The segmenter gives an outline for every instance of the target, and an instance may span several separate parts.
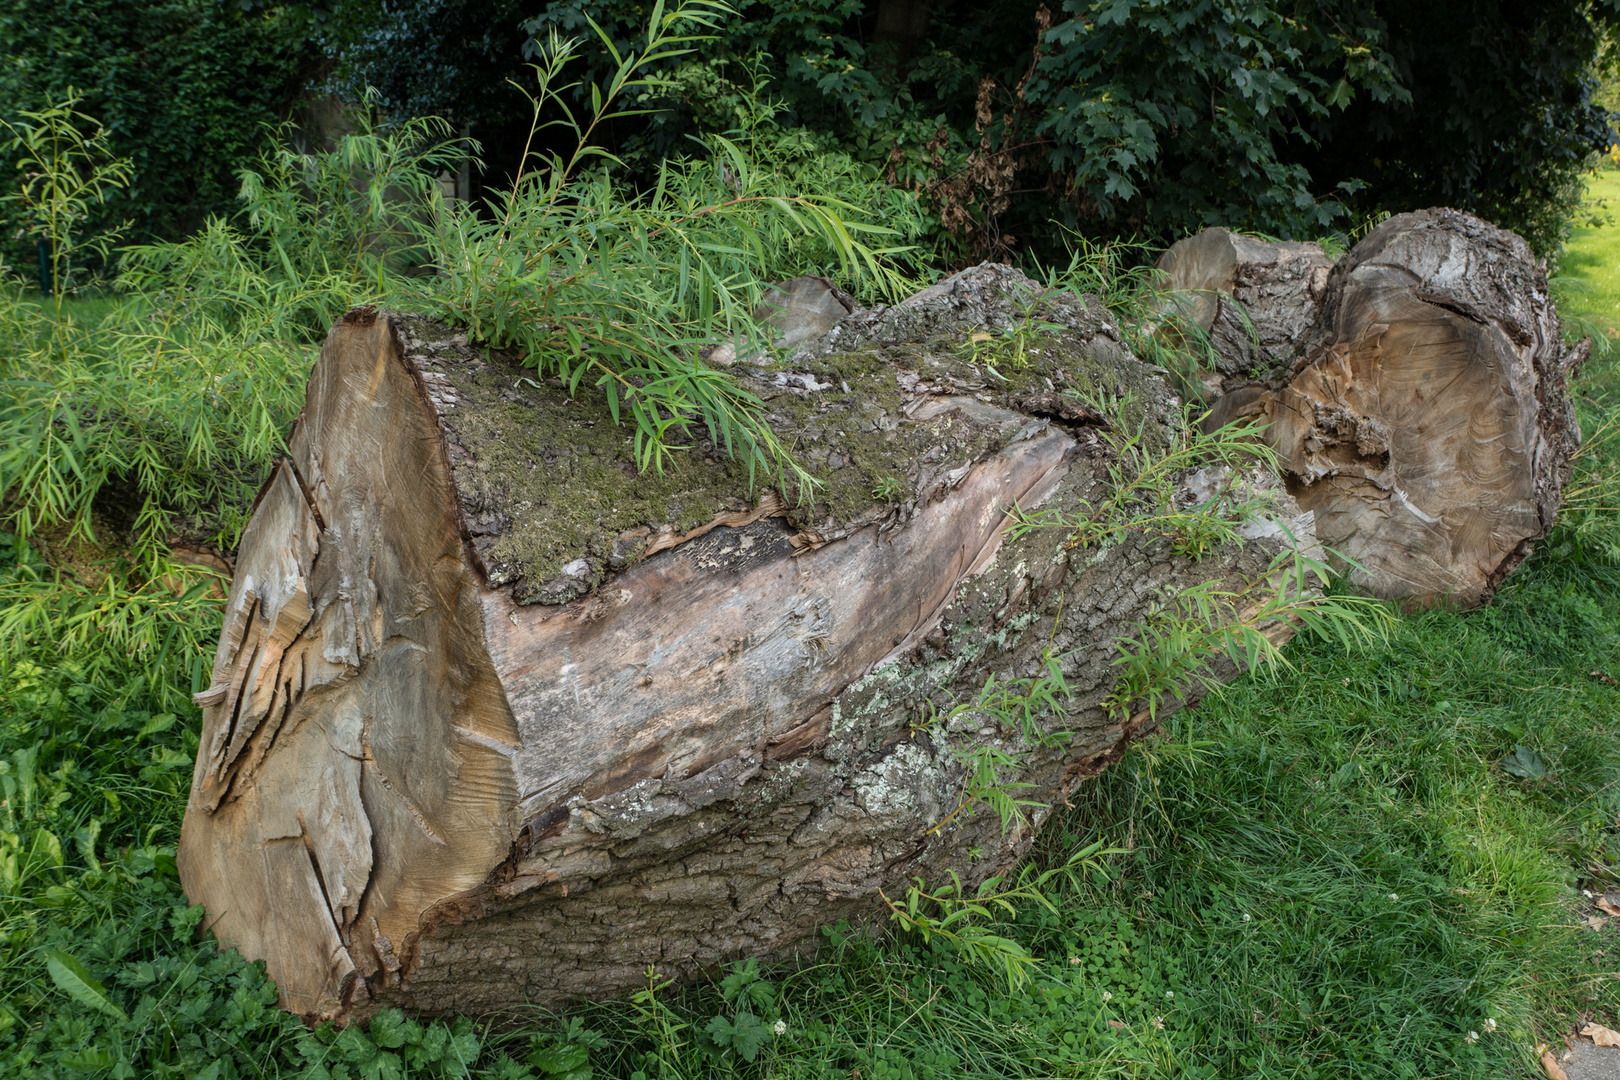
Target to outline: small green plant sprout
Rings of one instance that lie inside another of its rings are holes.
[[[1033,304],[1031,312],[1020,325],[998,331],[982,330],[971,334],[961,351],[969,362],[982,366],[995,378],[1007,381],[1001,371],[1021,371],[1028,368],[1032,358],[1038,351],[1037,343],[1043,338],[1062,331],[1062,327],[1048,322],[1036,322],[1033,318]]]
[[[1020,904],[1033,903],[1056,916],[1058,910],[1044,890],[1059,877],[1076,884],[1082,870],[1100,878],[1108,876],[1104,858],[1124,853],[1123,849],[1106,848],[1099,841],[1076,849],[1065,863],[1038,873],[1027,863],[1013,879],[1005,875],[990,876],[969,894],[955,870],[950,873],[950,883],[931,889],[922,878],[915,879],[898,902],[879,890],[892,920],[904,932],[916,935],[925,944],[938,937],[954,946],[966,960],[998,970],[1005,978],[1010,995],[1025,987],[1038,960],[1022,944],[985,926],[999,917],[1015,918]]]
[[[891,476],[885,476],[877,481],[871,490],[873,498],[887,502],[894,502],[898,497],[901,490],[901,484],[898,478]]]
[[[1387,605],[1365,597],[1331,594],[1333,576],[1328,564],[1294,548],[1278,553],[1267,574],[1240,588],[1225,588],[1218,582],[1203,582],[1156,601],[1145,618],[1115,641],[1117,681],[1102,707],[1123,720],[1144,709],[1150,722],[1157,722],[1159,703],[1195,683],[1210,691],[1222,685],[1213,665],[1224,658],[1242,670],[1258,671],[1290,666],[1279,645],[1293,635],[1295,628],[1341,644],[1348,649],[1388,640],[1396,618]]]
[[[756,1060],[763,1048],[769,1044],[773,1036],[786,1033],[786,1024],[779,1020],[771,1022],[776,1013],[776,991],[774,985],[762,976],[757,959],[751,958],[732,965],[720,984],[723,1000],[732,1010],[732,1016],[716,1015],[707,1024],[704,1031],[722,1062],[737,1058],[750,1063]]]
[[[683,1034],[691,1025],[679,1019],[679,1014],[664,1000],[664,996],[673,985],[674,979],[659,974],[655,965],[649,964],[646,973],[646,986],[630,996],[633,1023],[643,1037],[652,1043],[652,1048],[641,1053],[641,1067],[631,1075],[645,1080],[649,1077],[682,1076],[680,1061],[689,1040]]]
[[[1018,765],[1024,751],[1013,749],[1015,739],[1030,748],[1063,745],[1073,737],[1070,731],[1049,731],[1040,724],[1046,716],[1062,716],[1070,691],[1061,669],[1060,658],[1046,651],[1039,675],[1001,680],[992,675],[972,700],[960,703],[944,713],[930,712],[915,727],[924,730],[937,728],[952,730],[965,726],[978,727],[987,720],[1000,738],[1000,743],[974,743],[952,750],[956,760],[966,768],[959,804],[928,831],[935,835],[977,804],[984,803],[1000,816],[1004,832],[1026,821],[1025,809],[1045,805],[1018,798],[1016,792],[1034,785],[1003,780],[1004,774]]]

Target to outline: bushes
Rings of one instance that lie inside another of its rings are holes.
[[[112,154],[132,163],[133,181],[97,213],[91,224],[96,231],[128,219],[136,240],[176,239],[201,226],[209,215],[233,212],[238,169],[252,162],[268,141],[269,130],[287,119],[314,57],[307,48],[304,22],[291,10],[244,12],[236,5],[207,0],[0,0],[0,120],[65,99],[71,87],[83,95],[82,109],[105,125]],[[12,162],[0,161],[0,187],[13,188]]]
[[[1029,251],[1049,260],[1059,254],[1047,222],[1053,217],[1093,238],[1135,236],[1163,243],[1210,223],[1309,240],[1374,213],[1452,204],[1522,232],[1543,255],[1557,251],[1573,210],[1572,187],[1587,155],[1612,142],[1608,113],[1593,103],[1592,65],[1614,60],[1598,43],[1620,23],[1620,8],[1574,0],[1532,5],[1505,0],[1450,0],[1442,6],[1374,5],[1363,0],[1067,0],[1061,6],[1014,0],[979,5],[807,0],[788,6],[741,0],[694,57],[668,57],[644,103],[653,115],[616,126],[603,137],[635,167],[682,150],[684,136],[726,131],[739,123],[738,104],[756,90],[781,100],[785,124],[800,127],[928,197],[942,233],[955,238],[958,258]],[[612,66],[608,50],[590,39],[589,14],[622,50],[639,29],[641,5],[554,0],[526,25],[537,42],[553,30],[587,37],[586,79]],[[381,66],[367,47],[334,38],[331,47],[358,77],[373,70],[399,77],[394,98],[417,107],[438,92],[428,77]],[[425,33],[438,4],[394,4],[394,20]],[[487,74],[492,86],[519,66],[511,47]],[[498,96],[482,97],[484,133],[496,137]],[[454,100],[469,100],[478,72],[463,68]]]

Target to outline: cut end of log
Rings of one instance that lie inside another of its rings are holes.
[[[1266,424],[1264,439],[1278,451],[1299,505],[1315,512],[1319,538],[1345,560],[1352,581],[1377,596],[1418,604],[1476,605],[1487,598],[1551,528],[1580,436],[1566,380],[1585,352],[1564,345],[1545,276],[1520,237],[1456,210],[1437,209],[1398,215],[1380,225],[1335,266],[1317,318],[1286,386],[1241,388],[1217,402],[1206,425],[1247,417]]]
[[[476,579],[464,558],[449,462],[419,381],[404,363],[393,322],[358,308],[335,327],[313,375],[309,400],[290,441],[291,454],[275,468],[245,533],[205,711],[204,731],[178,857],[188,894],[207,903],[216,937],[250,957],[266,958],[290,1009],[310,1016],[333,1016],[391,969],[433,905],[477,886],[509,848],[518,828],[510,756],[519,739],[481,638]]]

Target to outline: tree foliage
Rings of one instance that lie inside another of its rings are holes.
[[[213,0],[0,0],[0,120],[17,120],[24,111],[39,111],[68,98],[70,87],[81,96],[76,107],[103,125],[110,155],[131,162],[132,182],[96,210],[91,231],[128,220],[135,239],[174,238],[199,227],[209,214],[233,212],[237,188],[236,170],[254,160],[267,139],[267,127],[288,119],[313,57],[307,46],[306,18],[293,9],[248,11]],[[0,158],[0,180],[9,191],[20,183],[15,156]]]
[[[642,103],[651,113],[602,133],[633,168],[682,151],[687,137],[737,128],[762,94],[783,108],[783,122],[884,170],[891,182],[923,192],[960,255],[1052,254],[1051,218],[1093,237],[1133,235],[1163,241],[1211,223],[1299,238],[1348,229],[1367,214],[1443,203],[1469,209],[1522,232],[1544,253],[1557,249],[1573,207],[1574,181],[1589,155],[1613,141],[1609,114],[1592,100],[1601,42],[1620,22],[1616,0],[1446,0],[1434,5],[1402,5],[1383,0],[1068,0],[1050,7],[1040,1],[804,0],[789,5],[737,0],[734,13],[696,55],[670,60]],[[622,50],[644,20],[644,3],[553,0],[523,24],[530,42],[458,67],[455,91],[439,90],[440,60],[419,71],[377,66],[370,38],[330,41],[352,81],[395,78],[392,99],[411,110],[470,101],[515,72],[549,31],[594,39],[593,22]],[[505,0],[374,0],[419,38],[446,24],[445,12],[501,7]],[[612,66],[608,48],[589,40],[582,64],[587,81]],[[484,124],[522,100],[489,92]],[[449,40],[445,56],[472,46]]]
[[[1034,131],[1045,139],[1043,165],[1065,177],[1067,191],[1083,213],[1137,230],[1178,234],[1221,223],[1305,236],[1328,230],[1348,213],[1341,199],[1365,186],[1357,177],[1316,178],[1287,152],[1291,142],[1309,138],[1307,125],[1325,122],[1359,93],[1382,107],[1404,102],[1410,95],[1396,80],[1381,28],[1368,9],[1307,14],[1268,0],[1067,0],[1064,19],[1041,34],[1042,54],[1026,97],[1041,114]]]
[[[1592,154],[1615,143],[1614,116],[1599,100],[1603,72],[1613,73],[1617,56],[1602,44],[1620,27],[1620,2],[1438,0],[1420,5],[1378,4],[1398,80],[1410,97],[1396,106],[1361,96],[1330,123],[1315,127],[1315,146],[1302,146],[1297,160],[1320,176],[1360,175],[1370,186],[1364,203],[1394,210],[1430,205],[1456,205],[1523,233],[1542,254],[1559,249],[1582,196],[1578,176]]]

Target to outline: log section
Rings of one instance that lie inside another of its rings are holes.
[[[1485,600],[1551,528],[1580,434],[1566,382],[1590,346],[1565,346],[1545,275],[1522,238],[1459,211],[1437,209],[1392,216],[1338,262],[1288,383],[1273,391],[1258,386],[1235,391],[1216,403],[1210,423],[1248,414],[1268,423],[1264,438],[1280,453],[1292,491],[1302,507],[1315,511],[1319,539],[1349,560],[1351,581],[1376,595],[1417,604],[1475,605]]]
[[[241,548],[214,675],[178,861],[188,896],[205,905],[219,939],[267,962],[288,1008],[309,1016],[357,1016],[388,1003],[428,1012],[501,1010],[620,993],[641,983],[647,965],[691,979],[738,955],[781,957],[812,948],[820,925],[872,913],[880,890],[954,869],[975,882],[1022,856],[1045,812],[1010,831],[982,808],[952,818],[965,793],[960,749],[991,741],[1018,755],[1028,796],[1051,805],[1118,755],[1146,721],[1104,714],[1115,644],[1167,591],[1210,579],[1258,582],[1281,547],[1273,529],[1193,563],[1146,536],[1103,550],[1068,550],[1058,530],[1007,537],[1013,508],[1078,507],[1108,490],[1110,457],[1100,425],[1129,425],[1158,447],[1177,436],[1182,412],[1158,371],[1133,359],[1096,303],[1046,295],[1005,267],[978,267],[890,309],[854,314],[774,368],[737,369],[793,452],[825,481],[813,501],[751,490],[738,468],[701,439],[661,476],[636,472],[626,429],[517,364],[428,322],[357,309],[331,331],[287,456],[265,485]],[[1073,740],[1036,749],[980,713],[932,724],[929,713],[975,693],[988,676],[1035,675],[1052,648],[1074,692],[1069,713],[1045,721]],[[983,343],[1032,320],[1056,329],[1028,345],[1024,368],[999,371]],[[1311,521],[1279,493],[1278,514],[1308,544]]]

